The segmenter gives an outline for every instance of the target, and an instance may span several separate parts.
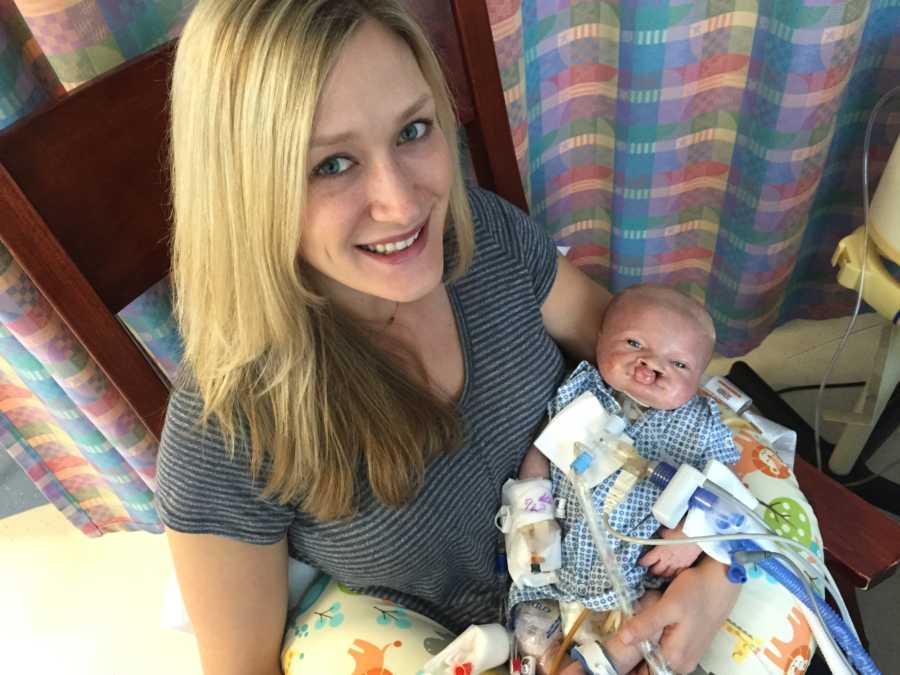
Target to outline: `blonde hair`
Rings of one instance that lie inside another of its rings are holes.
[[[397,0],[200,0],[186,25],[177,50],[172,82],[173,275],[178,319],[185,343],[185,375],[203,398],[202,423],[216,421],[232,455],[239,444],[247,448],[254,479],[266,468],[265,496],[296,504],[322,520],[352,515],[363,470],[380,502],[398,507],[420,490],[428,460],[458,445],[463,431],[453,403],[438,397],[402,369],[395,358],[374,346],[367,333],[326,301],[309,282],[297,261],[310,168],[307,155],[317,103],[327,76],[343,46],[365,20],[372,18],[407,42],[435,99],[437,126],[445,133],[457,174],[451,189],[448,225],[455,237],[456,264],[448,279],[461,276],[472,258],[474,234],[459,165],[455,111],[440,65],[422,30]]]

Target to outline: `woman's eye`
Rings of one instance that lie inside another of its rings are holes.
[[[688,367],[689,366],[685,363],[681,361],[673,361],[672,364],[675,368],[680,369],[687,369]]]
[[[313,173],[317,176],[322,176],[326,177],[340,175],[352,167],[352,161],[345,157],[334,156],[326,159],[315,167]]]
[[[400,143],[404,143],[422,138],[428,134],[432,123],[425,120],[419,120],[406,125],[401,131],[399,137]]]
[[[636,349],[640,349],[641,348],[641,344],[638,340],[630,338],[626,340],[626,341],[629,346]]]

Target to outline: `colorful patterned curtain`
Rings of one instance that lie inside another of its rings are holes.
[[[823,318],[847,313],[852,295],[836,286],[829,260],[837,240],[861,223],[860,146],[868,114],[879,96],[900,81],[900,0],[802,1],[691,0],[604,2],[597,0],[487,0],[514,138],[532,212],[578,265],[615,291],[642,280],[675,283],[707,303],[717,320],[720,353],[735,356],[755,346],[778,324],[794,317]],[[0,442],[52,502],[87,535],[134,529],[161,531],[152,503],[155,448],[147,432],[4,249],[0,251]],[[177,34],[193,0],[16,0],[0,0],[0,127],[8,125],[75,86]],[[172,375],[182,352],[172,320],[168,286],[163,282],[120,315],[165,374]],[[900,128],[899,102],[887,109],[873,135],[871,175],[877,178]]]
[[[9,0],[0,0],[0,128],[7,126],[17,119],[31,112],[46,102],[62,95],[65,91],[43,52],[34,39],[24,19]]]
[[[8,253],[0,245],[0,444],[18,463],[44,495],[80,530],[90,536],[125,530],[163,531],[153,505],[156,445],[147,430]],[[0,0],[0,129],[64,95],[70,89],[178,35],[194,0],[15,0]],[[121,312],[120,319],[129,327],[165,375],[172,377],[182,352],[174,324],[168,282],[162,282]]]
[[[790,0],[689,0],[604,2],[597,0],[489,0],[496,45],[520,166],[528,188],[532,214],[563,245],[571,246],[570,259],[614,291],[644,280],[675,284],[707,303],[717,323],[719,352],[732,357],[754,348],[776,325],[793,318],[826,318],[849,313],[853,295],[838,286],[829,261],[838,240],[862,223],[860,165],[862,140],[868,115],[880,95],[900,82],[900,2],[896,0]],[[874,131],[871,176],[878,176],[900,128],[900,101],[895,101]]]

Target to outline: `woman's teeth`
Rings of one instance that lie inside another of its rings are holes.
[[[385,244],[363,245],[363,247],[367,250],[381,254],[388,254],[401,251],[407,248],[413,244],[421,234],[421,229],[407,239],[402,241]]]

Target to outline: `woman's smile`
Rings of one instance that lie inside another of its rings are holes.
[[[427,232],[428,228],[427,220],[412,231],[400,236],[383,239],[375,243],[358,245],[357,248],[370,257],[380,263],[395,265],[408,260],[420,254],[427,244],[428,240]]]

